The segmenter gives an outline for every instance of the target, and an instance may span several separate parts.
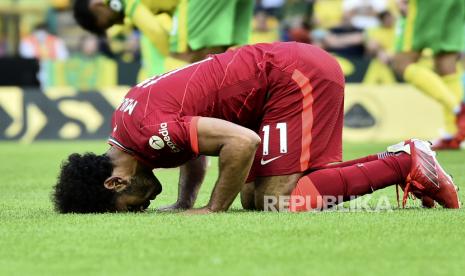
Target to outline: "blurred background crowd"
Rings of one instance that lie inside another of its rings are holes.
[[[347,96],[345,126],[352,129],[356,139],[365,141],[378,134],[380,139],[400,139],[410,133],[414,136],[429,137],[441,137],[445,148],[458,149],[460,144],[465,142],[465,104],[463,93],[465,74],[460,63],[465,64],[463,52],[465,7],[464,0],[182,0],[0,0],[0,117],[0,139],[46,139],[60,137],[102,138],[107,135],[103,120],[94,128],[96,115],[79,105],[81,100],[101,111],[104,119],[109,117],[119,99],[114,93],[125,93],[128,88],[148,78],[203,59],[207,54],[220,53],[239,44],[282,41],[295,41],[314,44],[330,52],[341,65],[347,83],[357,83],[347,86],[347,91],[368,91]],[[409,113],[402,117],[396,108],[404,102],[415,103],[415,112],[428,109],[428,114],[420,115],[414,120],[424,122],[423,116],[428,115],[428,124],[405,123],[403,128],[385,123],[414,114]],[[51,120],[38,127],[25,121],[40,118],[34,111],[34,104]],[[73,96],[75,101],[72,106],[67,104]],[[428,100],[421,104],[421,94]],[[35,126],[31,130],[20,124]],[[94,31],[98,36],[86,31],[82,28]],[[411,125],[420,125],[419,129],[413,129]],[[410,85],[396,85],[404,81]],[[70,123],[70,118],[80,118]]]
[[[122,85],[132,85],[158,71],[144,70],[144,61],[141,57],[141,32],[133,26],[120,26],[109,30],[105,36],[99,37],[86,32],[77,25],[73,17],[72,0],[0,0],[0,69],[1,73],[0,85],[13,85],[24,86],[39,85],[45,90],[52,87],[70,86],[82,91],[92,91],[107,87]],[[250,43],[281,41],[296,41],[316,44],[337,56],[349,81],[386,84],[398,81],[389,66],[393,54],[395,30],[395,21],[401,10],[396,0],[256,0],[250,38]],[[39,74],[25,72],[24,65],[21,74],[15,69],[22,62],[26,65],[31,59],[39,60]],[[23,60],[18,63],[18,57]]]

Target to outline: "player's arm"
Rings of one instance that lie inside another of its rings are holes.
[[[164,26],[163,21],[164,17],[170,17],[165,14],[160,15],[156,15],[147,7],[141,2],[136,2],[132,5],[128,5],[127,9],[126,14],[133,23],[144,35],[146,35],[153,44],[160,52],[162,55],[166,56],[169,54],[168,47],[169,40],[168,37],[169,30]]]
[[[229,208],[235,198],[241,190],[246,180],[254,158],[256,150],[260,142],[259,136],[251,130],[227,121],[213,118],[207,118],[203,117],[198,120],[197,126],[198,148],[200,154],[207,155],[219,156],[219,176],[213,189],[209,203],[203,210],[216,212],[225,211]]]
[[[204,179],[206,173],[207,161],[205,156],[199,156],[199,157],[188,162],[180,167],[180,174],[178,186],[178,198],[176,202],[172,205],[166,206],[159,209],[161,211],[169,211],[176,210],[189,209],[193,207],[200,187]]]

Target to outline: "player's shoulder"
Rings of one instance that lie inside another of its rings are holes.
[[[162,0],[164,1],[156,0],[143,0],[142,3],[143,3],[152,11],[156,13],[160,13],[165,12],[172,13],[176,8],[180,1],[181,0]],[[136,1],[141,1],[139,0],[133,0]]]

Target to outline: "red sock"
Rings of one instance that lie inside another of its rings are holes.
[[[411,161],[411,156],[405,153],[401,154],[363,163],[358,163],[347,166],[331,168],[327,168],[315,171],[302,177],[298,182],[291,194],[290,211],[306,211],[310,209],[319,209],[329,207],[325,202],[324,198],[322,203],[322,197],[326,198],[348,200],[352,197],[359,196],[371,193],[376,190],[384,188],[404,181],[410,171]],[[341,202],[332,200],[333,205]],[[374,158],[373,156],[367,156],[367,160]]]
[[[370,161],[374,161],[379,159],[383,159],[387,158],[391,156],[395,156],[396,154],[395,153],[387,152],[382,152],[374,155],[370,155],[357,159],[351,160],[343,162],[330,164],[324,167],[325,169],[328,168],[340,168],[350,166],[361,163],[365,163]]]
[[[357,159],[343,162],[330,164],[324,167],[324,169],[333,168],[341,168],[354,165],[360,163],[365,163],[370,161],[374,161],[379,159],[378,155],[371,155]]]

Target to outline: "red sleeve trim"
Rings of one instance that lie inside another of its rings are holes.
[[[198,131],[197,127],[198,121],[200,117],[193,117],[191,120],[190,124],[189,131],[190,138],[191,148],[195,154],[199,155],[198,140]]]
[[[129,154],[134,155],[134,152],[131,150],[127,148],[112,137],[109,137],[108,142],[111,146],[114,146],[120,150]]]
[[[125,147],[116,140],[114,138],[110,137],[108,140],[108,144],[126,153],[131,155],[146,166],[151,167],[149,168],[154,168],[152,164],[148,161],[141,157],[133,151]]]

